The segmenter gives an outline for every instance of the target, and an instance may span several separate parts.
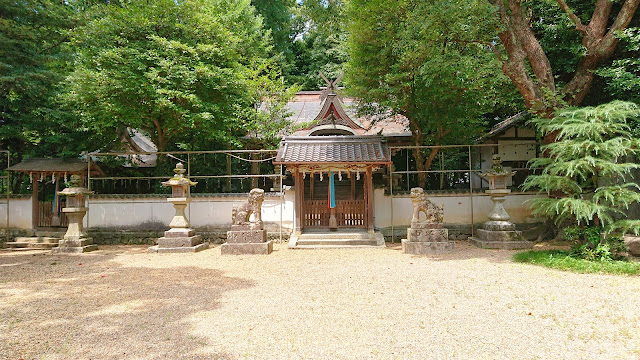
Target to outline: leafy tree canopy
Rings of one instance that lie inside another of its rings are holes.
[[[66,2],[42,0],[30,0],[20,1],[0,0],[0,141],[3,148],[24,156],[39,156],[50,152],[53,147],[58,147],[58,152],[65,154],[70,141],[76,140],[75,130],[58,121],[62,114],[53,100],[57,91],[57,86],[69,70],[69,53],[64,45],[71,29],[81,16],[81,12],[71,4]]]
[[[623,0],[619,1],[603,0],[592,1],[570,0],[541,1],[527,0],[490,0],[497,10],[497,16],[501,24],[498,28],[498,35],[504,48],[499,54],[503,72],[508,76],[521,94],[528,109],[539,116],[552,117],[558,108],[568,105],[577,106],[583,102],[589,93],[594,83],[595,71],[613,56],[619,41],[615,34],[627,28],[632,21],[640,4],[640,0]],[[545,142],[552,142],[554,134],[549,134]]]
[[[263,94],[259,90],[265,82],[274,80],[270,73],[273,64],[269,63],[270,37],[262,28],[262,24],[248,0],[189,0],[185,1],[159,0],[151,2],[134,0],[128,3],[99,6],[99,16],[75,32],[73,45],[76,50],[75,70],[66,78],[66,92],[61,100],[80,118],[80,125],[117,144],[117,129],[132,128],[142,129],[148,133],[161,151],[177,147],[182,143],[193,148],[211,148],[216,142],[224,147],[241,145],[237,141],[249,131],[249,120]]]
[[[349,4],[347,12],[349,38],[348,42],[349,60],[347,64],[346,78],[351,92],[363,101],[364,111],[383,112],[388,110],[405,116],[409,119],[415,145],[436,145],[469,143],[481,134],[484,124],[483,115],[501,104],[508,80],[501,74],[492,47],[491,30],[497,26],[492,17],[493,8],[484,1],[453,2],[447,1],[423,1],[405,0],[389,2],[380,0],[376,1],[353,0]],[[428,170],[438,151],[436,147],[425,157],[418,149],[413,153],[419,170]],[[419,181],[423,187],[424,177]]]

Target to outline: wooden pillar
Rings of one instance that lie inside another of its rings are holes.
[[[303,190],[303,183],[301,175],[297,166],[294,171],[294,176],[295,198],[294,197],[295,205],[295,226],[294,231],[299,234],[302,229],[302,212]]]
[[[352,201],[355,200],[356,187],[355,186],[355,176],[351,175],[350,177],[351,185],[351,199]]]
[[[373,196],[372,173],[372,167],[368,166],[366,171],[365,182],[366,183],[365,187],[366,195],[367,217],[367,228],[370,233],[374,233],[373,214]]]
[[[39,221],[39,206],[38,201],[39,181],[41,174],[37,173],[38,174],[33,174],[32,179],[32,229],[36,229],[38,225]]]

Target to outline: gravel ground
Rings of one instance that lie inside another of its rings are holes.
[[[457,242],[454,254],[420,257],[403,254],[399,247],[348,249],[291,250],[278,243],[270,256],[221,256],[219,247],[194,254],[147,254],[144,246],[101,246],[98,252],[76,255],[54,255],[47,253],[0,253],[0,359],[473,359],[640,359],[640,277],[576,274],[511,262],[512,251],[478,249],[465,242]]]

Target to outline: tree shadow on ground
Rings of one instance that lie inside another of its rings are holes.
[[[232,358],[228,354],[212,352],[198,354],[200,350],[211,347],[206,338],[193,336],[188,318],[197,313],[215,310],[220,304],[221,297],[225,292],[256,286],[252,281],[225,276],[222,271],[191,266],[170,266],[166,268],[125,267],[112,261],[121,249],[76,256],[61,256],[38,254],[0,256],[0,299],[0,352],[3,358],[102,359],[138,358],[143,359],[174,358],[192,358],[225,359]]]
[[[457,240],[454,245],[454,251],[447,253],[417,255],[405,254],[413,258],[426,257],[431,259],[434,261],[452,261],[476,259],[483,259],[490,262],[501,263],[508,263],[513,262],[512,258],[514,254],[518,252],[527,251],[527,249],[515,250],[489,249],[479,248],[469,241]],[[386,243],[387,250],[402,252],[402,248],[401,243],[397,242],[395,243]]]

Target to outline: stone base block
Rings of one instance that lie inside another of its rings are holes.
[[[165,234],[164,238],[180,238],[191,237],[195,235],[195,230],[187,228],[173,228],[163,233]]]
[[[474,237],[471,238],[471,239],[475,245],[482,248],[493,249],[504,249],[508,250],[519,249],[529,249],[533,247],[533,242],[525,240],[503,241],[492,241],[484,240]]]
[[[486,241],[507,241],[505,242],[514,241],[523,241],[524,237],[522,236],[522,232],[518,231],[497,231],[481,229],[476,230],[476,237],[481,240]]]
[[[236,231],[232,230],[227,232],[227,243],[263,243],[267,242],[267,230],[244,230]]]
[[[268,242],[256,243],[225,243],[221,245],[221,255],[231,255],[254,254],[261,254],[265,255],[270,254],[273,250],[273,241],[266,241]]]
[[[419,255],[424,254],[435,254],[448,253],[454,251],[454,241],[446,241],[426,242],[422,241],[418,242],[409,241],[408,239],[403,239],[401,241],[403,253]]]
[[[80,239],[63,239],[58,242],[59,247],[84,247],[88,245],[92,245],[93,243],[92,239],[87,238],[84,238]]]
[[[428,228],[420,229],[409,228],[407,231],[407,240],[411,242],[449,242],[448,230],[444,228]]]
[[[209,248],[209,246],[206,242],[195,246],[185,247],[161,247],[158,245],[148,248],[148,252],[153,253],[183,253],[198,252]]]
[[[497,221],[491,220],[489,221],[488,221],[483,224],[483,228],[484,230],[493,231],[514,231],[515,229],[515,224],[509,221]]]
[[[62,240],[59,242],[59,246],[52,249],[52,253],[57,253],[55,254],[64,253],[83,253],[97,250],[98,246],[94,244],[91,244],[91,239],[83,239],[81,240]],[[76,246],[69,246],[68,244],[63,246],[63,241],[67,241],[83,243],[86,245]]]
[[[157,240],[157,243],[160,248],[170,248],[189,247],[193,247],[202,243],[202,239],[200,235],[196,235],[189,237],[162,237]]]

